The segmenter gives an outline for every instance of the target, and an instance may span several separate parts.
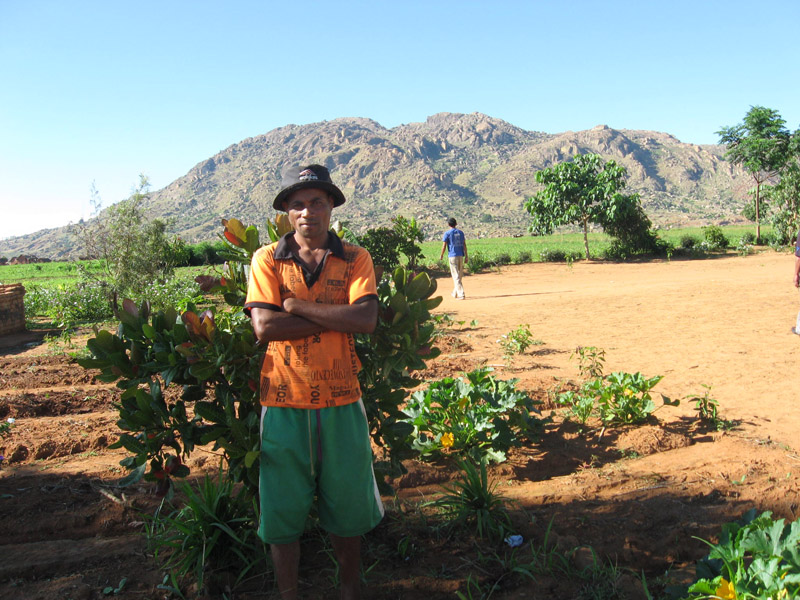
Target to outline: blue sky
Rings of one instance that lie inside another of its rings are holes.
[[[140,0],[136,2],[0,0],[0,238],[68,224],[91,214],[91,188],[94,183],[105,207],[128,196],[142,172],[150,178],[153,191],[166,186],[198,163],[237,142],[287,124],[304,124],[344,117],[369,117],[387,127],[421,121],[438,112],[481,112],[529,130],[557,133],[605,124],[615,128],[661,130],[693,144],[717,143],[719,127],[739,123],[752,104],[777,109],[792,131],[800,127],[800,3],[796,0],[728,1],[487,1],[315,2]]]

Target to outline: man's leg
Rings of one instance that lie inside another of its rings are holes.
[[[455,273],[453,276],[455,283],[455,297],[458,299],[465,299],[465,294],[462,283],[464,263],[464,256],[458,256],[453,259],[455,262]]]
[[[331,540],[339,566],[340,576],[340,596],[342,600],[358,600],[360,597],[360,574],[361,536],[347,537],[342,537],[330,534]]]
[[[288,544],[271,544],[271,553],[274,571],[277,584],[280,594],[282,600],[296,600],[298,596],[298,585],[300,549],[299,540]]]
[[[459,294],[460,280],[458,261],[458,257],[449,257],[449,261],[451,276],[454,284],[454,288],[451,294],[452,297],[457,298]],[[461,293],[463,296],[463,289]]]

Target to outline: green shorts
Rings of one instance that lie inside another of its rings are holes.
[[[374,475],[367,420],[363,404],[361,400],[344,406],[309,410],[280,407],[262,407],[260,473],[260,516],[259,535],[264,542],[272,544],[292,543],[303,533],[309,512],[316,496],[320,524],[328,532],[341,537],[359,536],[373,529],[381,519],[384,511]]]

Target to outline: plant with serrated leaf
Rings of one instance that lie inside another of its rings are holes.
[[[524,440],[535,440],[541,431],[544,421],[532,415],[537,403],[524,392],[516,390],[517,379],[501,380],[494,378],[490,367],[484,367],[465,374],[465,378],[447,378],[430,383],[427,389],[413,392],[403,410],[405,422],[413,426],[410,445],[424,458],[432,458],[447,453],[470,458],[477,462],[493,461],[500,462],[506,460],[506,453],[511,447],[520,446]]]
[[[556,403],[566,407],[568,417],[575,416],[584,424],[591,415],[597,417],[604,426],[643,423],[657,410],[652,390],[664,376],[645,377],[640,373],[615,372],[605,377],[598,377],[585,383],[579,392],[567,391],[556,396]],[[661,393],[662,405],[678,406],[680,401],[671,399]]]
[[[698,562],[696,568],[697,581],[690,586],[683,598],[689,600],[713,597],[744,599],[791,599],[800,596],[800,521],[787,523],[782,519],[774,520],[770,511],[759,514],[752,508],[739,521],[724,525],[717,545],[702,539],[711,549],[708,555]]]

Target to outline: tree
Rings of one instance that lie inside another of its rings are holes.
[[[172,275],[183,244],[167,233],[167,223],[159,219],[148,219],[142,204],[149,198],[149,183],[147,177],[141,174],[139,184],[129,198],[110,207],[88,222],[80,224],[76,234],[88,258],[101,259],[103,266],[102,279],[108,282],[115,294],[141,298],[154,282],[164,282]],[[96,210],[100,209],[97,194],[94,189],[92,203]]]
[[[716,133],[720,136],[720,143],[727,146],[726,157],[734,164],[742,166],[752,177],[755,183],[754,214],[756,226],[756,243],[760,243],[761,192],[762,184],[774,177],[786,166],[789,157],[790,133],[785,127],[785,122],[777,111],[760,106],[752,106],[740,124],[723,128]]]
[[[649,221],[642,211],[638,195],[624,195],[620,192],[625,186],[626,169],[611,159],[603,165],[602,158],[596,154],[576,155],[572,160],[536,172],[536,181],[546,187],[526,200],[524,206],[533,218],[530,229],[533,233],[543,235],[552,233],[556,227],[571,224],[580,225],[583,231],[586,259],[590,258],[588,239],[588,227],[590,223],[599,224],[607,230],[613,230],[612,235],[621,237],[632,231],[649,230]]]
[[[785,244],[793,242],[800,228],[800,165],[794,160],[786,168],[782,175],[779,183],[764,190],[764,194],[774,209],[771,219],[775,240],[778,244]]]
[[[386,271],[394,270],[400,263],[400,246],[403,241],[402,236],[393,229],[385,227],[378,227],[380,228],[370,229],[358,238],[359,244],[369,252],[375,265],[382,267]]]
[[[391,219],[393,224],[392,228],[382,227],[368,230],[354,241],[369,251],[375,264],[380,266],[388,271],[393,270],[400,264],[400,253],[407,258],[407,268],[412,269],[416,268],[417,262],[422,253],[421,247],[417,244],[425,238],[422,232],[414,218],[408,219],[402,216],[396,216]]]
[[[419,258],[422,254],[422,250],[418,242],[424,241],[424,235],[422,230],[418,225],[414,216],[410,219],[399,215],[392,218],[393,228],[394,232],[400,236],[401,240],[399,251],[406,256],[409,269],[415,269]]]

